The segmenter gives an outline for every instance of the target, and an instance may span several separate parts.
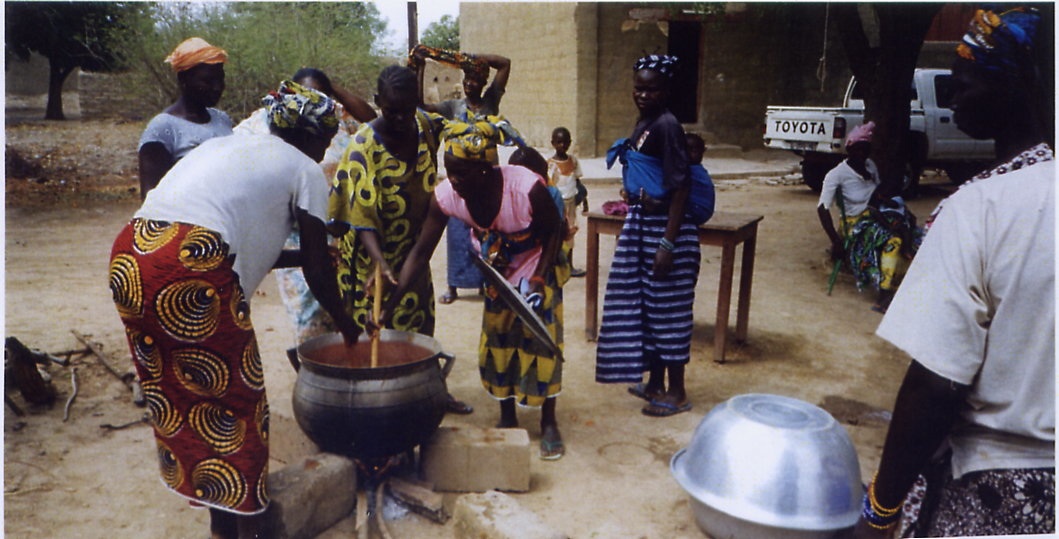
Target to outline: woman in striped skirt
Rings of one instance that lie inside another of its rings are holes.
[[[634,67],[634,101],[641,114],[631,137],[617,142],[608,153],[608,165],[620,157],[623,167],[623,187],[630,209],[619,237],[607,285],[597,350],[596,381],[603,383],[633,383],[628,392],[650,402],[642,411],[649,416],[669,416],[691,409],[684,383],[685,365],[689,362],[694,292],[700,265],[700,253],[696,225],[685,217],[691,182],[684,130],[667,107],[670,85],[677,58],[664,55],[650,55],[637,61]],[[644,371],[649,373],[647,384],[641,383]]]

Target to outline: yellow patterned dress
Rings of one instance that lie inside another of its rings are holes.
[[[262,365],[246,299],[227,246],[218,233],[199,226],[134,218],[117,237],[112,250],[109,280],[114,302],[121,317],[136,370],[146,398],[149,417],[154,430],[162,479],[169,488],[199,505],[250,515],[264,511],[269,501],[267,490],[269,418]]]
[[[395,273],[399,273],[421,230],[437,180],[437,160],[438,137],[444,122],[443,117],[419,110],[416,115],[419,144],[415,162],[405,162],[394,156],[385,146],[371,124],[363,124],[353,137],[333,179],[329,202],[328,217],[332,230],[350,229],[339,240],[340,260],[338,270],[339,287],[346,310],[362,328],[366,325],[372,306],[372,297],[364,285],[374,270],[374,264],[365,248],[356,241],[356,230],[374,230],[378,232],[383,256]],[[393,313],[391,325],[394,329],[433,336],[435,322],[435,309],[431,274],[428,270],[409,290],[401,300]]]

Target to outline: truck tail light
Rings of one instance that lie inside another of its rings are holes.
[[[843,118],[835,118],[833,128],[832,138],[837,139],[844,139],[846,135],[846,120]]]

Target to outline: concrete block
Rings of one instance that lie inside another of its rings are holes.
[[[485,429],[461,426],[461,427],[440,427],[431,440],[421,446],[420,452],[421,474],[423,479],[433,484],[436,491],[464,492],[484,492],[492,489],[507,491],[523,492],[529,490],[531,454],[528,433],[523,429]]]
[[[522,507],[512,496],[496,491],[482,493],[466,494],[459,497],[456,502],[453,515],[454,527],[454,538],[461,539],[567,539],[567,535],[554,529],[543,521],[537,514]]]
[[[269,528],[277,539],[311,539],[349,515],[356,506],[356,469],[353,461],[341,456],[325,453],[319,453],[298,460],[282,469],[269,475],[268,480],[271,502],[268,517]]]

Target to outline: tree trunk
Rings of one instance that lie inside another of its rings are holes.
[[[935,3],[887,3],[857,4],[849,3],[833,6],[851,69],[865,89],[865,121],[874,121],[876,125],[872,148],[872,157],[879,167],[883,187],[893,194],[900,192],[906,167],[910,160],[911,141],[909,137],[912,89],[912,79],[924,38],[942,4]]]
[[[55,64],[54,62],[50,62],[49,77],[49,86],[45,117],[46,120],[65,120],[63,109],[62,92],[65,80],[73,70],[73,68]]]
[[[877,6],[880,25],[880,52],[876,69],[877,88],[867,94],[865,115],[876,122],[875,138],[883,144],[873,144],[873,155],[879,167],[882,184],[892,196],[902,191],[902,182],[911,158],[910,120],[913,76],[924,38],[941,6],[934,4],[901,4]],[[911,178],[914,184],[917,178]]]

